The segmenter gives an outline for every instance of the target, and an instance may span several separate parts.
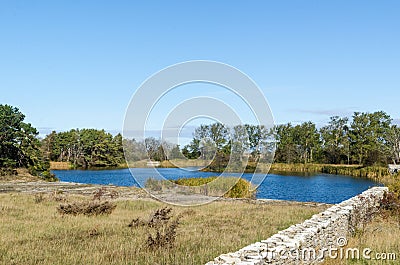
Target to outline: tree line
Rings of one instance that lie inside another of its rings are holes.
[[[392,120],[389,115],[382,111],[371,113],[355,112],[352,117],[351,121],[346,117],[333,116],[327,125],[318,130],[313,122],[307,122],[294,126],[289,123],[284,125],[277,125],[275,131],[276,135],[277,147],[275,158],[275,162],[298,163],[311,163],[348,164],[375,165],[386,165],[390,163],[398,163],[400,156],[400,128],[396,125],[392,124]]]
[[[284,163],[316,163],[339,164],[382,165],[400,162],[400,127],[393,124],[390,116],[382,111],[372,113],[362,112],[355,112],[352,116],[351,120],[347,117],[333,116],[327,125],[318,129],[316,125],[310,121],[295,125],[290,123],[277,125],[268,130],[263,126],[247,125],[234,127],[230,129],[221,124],[201,125],[194,132],[192,141],[183,148],[182,152],[189,158],[197,158],[212,153],[229,155],[232,151],[247,152],[250,160],[257,161],[270,153],[276,143],[276,147],[274,161]],[[206,152],[213,148],[210,152]]]
[[[122,135],[118,134],[114,136],[104,130],[92,129],[73,129],[69,131],[58,133],[54,131],[46,136],[42,141],[42,150],[45,157],[51,161],[68,162],[76,168],[116,167],[125,161],[124,156],[122,142]]]
[[[141,141],[123,138],[121,134],[113,135],[103,130],[93,129],[75,129],[65,132],[52,132],[43,139],[39,139],[37,130],[28,123],[24,122],[25,117],[17,108],[7,105],[0,105],[0,168],[8,168],[25,167],[38,174],[48,172],[49,161],[69,162],[73,167],[80,168],[114,167],[124,165],[125,159],[130,162],[148,159],[159,161],[182,158],[212,160],[218,167],[225,165],[229,160],[239,163],[246,159],[250,161],[294,163],[360,164],[365,165],[383,165],[400,162],[400,127],[393,124],[390,116],[384,112],[380,111],[372,113],[360,112],[355,112],[351,118],[335,116],[331,117],[329,123],[320,129],[311,121],[296,125],[290,123],[277,125],[270,129],[263,126],[245,124],[229,127],[219,123],[198,126],[194,131],[192,141],[183,147],[150,137]],[[275,149],[275,157],[271,156]]]
[[[94,167],[109,167],[121,165],[126,159],[130,162],[148,159],[159,161],[182,158],[212,160],[219,164],[224,165],[229,161],[240,162],[245,159],[251,161],[291,163],[359,164],[366,165],[383,165],[400,162],[400,128],[392,123],[390,116],[383,111],[371,113],[354,112],[351,120],[347,117],[332,116],[327,125],[319,128],[311,121],[295,125],[290,123],[277,125],[270,129],[262,126],[248,124],[229,127],[219,123],[198,126],[195,130],[191,142],[182,148],[175,144],[169,143],[153,137],[149,137],[142,141],[123,138],[120,133],[114,136],[102,130],[90,129],[74,129],[67,132],[53,132],[42,139],[42,149],[47,160],[68,162],[77,167],[89,168]],[[274,150],[276,156],[272,156]]]

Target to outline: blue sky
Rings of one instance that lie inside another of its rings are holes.
[[[68,130],[72,128],[103,128],[112,132],[121,131],[126,108],[134,92],[146,78],[167,66],[189,60],[212,60],[229,64],[243,71],[257,83],[264,93],[271,107],[276,123],[297,122],[312,120],[320,126],[326,123],[332,115],[349,116],[355,111],[372,112],[378,110],[386,111],[396,122],[400,122],[400,1],[158,1],[16,1],[0,1],[0,104],[9,104],[19,107],[30,122],[44,134],[52,130]]]

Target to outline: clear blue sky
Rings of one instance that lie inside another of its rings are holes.
[[[9,104],[19,107],[30,122],[44,134],[52,130],[68,130],[72,128],[103,128],[112,132],[121,131],[125,110],[134,91],[147,77],[165,67],[179,62],[198,59],[220,61],[231,65],[245,72],[260,86],[268,100],[277,123],[312,121],[322,126],[332,115],[349,116],[355,111],[385,111],[400,123],[400,1],[395,1],[155,1],[0,1],[0,104]]]

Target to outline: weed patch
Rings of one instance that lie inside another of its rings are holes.
[[[102,202],[98,201],[92,201],[90,202],[76,202],[68,204],[62,204],[58,206],[57,210],[60,214],[75,215],[85,215],[89,216],[98,215],[106,215],[111,214],[114,209],[116,208],[116,204],[106,201]]]
[[[179,215],[173,219],[172,212],[172,208],[165,207],[158,209],[153,213],[152,213],[147,221],[142,220],[138,218],[133,219],[131,223],[127,226],[134,228],[141,226],[147,227],[147,231],[148,235],[146,242],[146,247],[152,250],[163,248],[173,248],[175,244],[179,222],[183,215]]]

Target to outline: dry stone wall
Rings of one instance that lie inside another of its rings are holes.
[[[375,187],[366,191],[361,194],[335,205],[305,221],[303,223],[294,225],[276,234],[269,238],[245,247],[233,253],[224,254],[207,263],[206,265],[226,264],[227,265],[251,265],[274,264],[316,264],[320,262],[329,255],[338,255],[343,249],[347,243],[346,237],[355,231],[360,224],[368,221],[374,212],[378,209],[380,201],[387,189],[386,187]]]

